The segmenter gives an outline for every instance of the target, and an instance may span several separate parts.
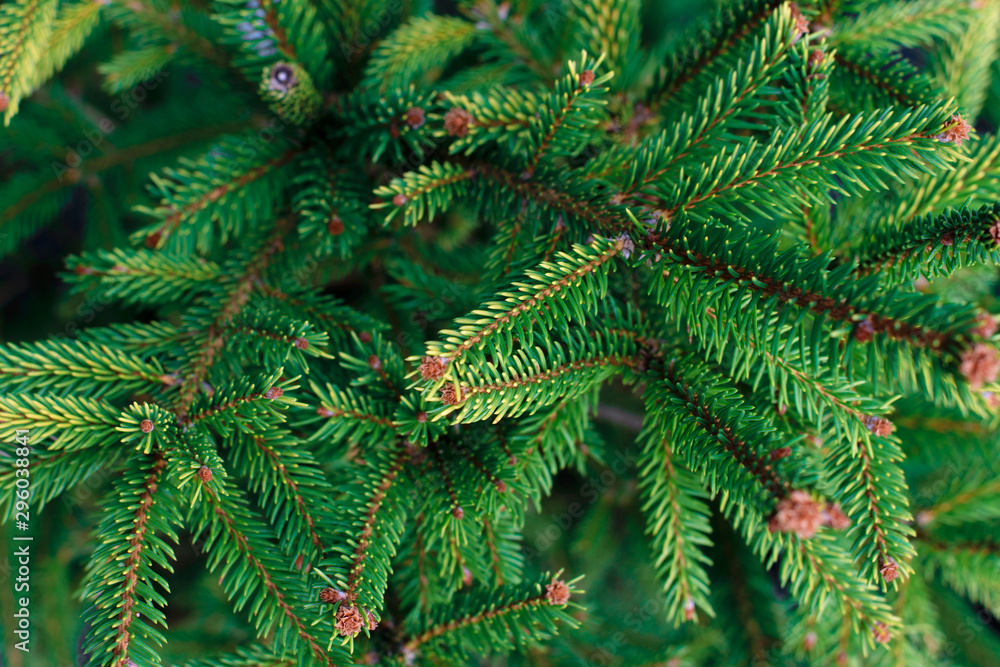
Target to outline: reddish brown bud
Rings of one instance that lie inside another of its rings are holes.
[[[162,234],[158,231],[150,234],[146,236],[144,242],[147,247],[152,249],[157,247],[159,243]]]
[[[425,124],[425,113],[423,109],[419,107],[412,107],[405,113],[405,121],[408,126],[413,129],[416,129]]]
[[[998,327],[996,319],[989,313],[985,312],[978,313],[976,320],[980,324],[971,330],[973,334],[986,338],[992,337],[996,332]]]
[[[890,557],[881,562],[879,571],[883,579],[888,583],[889,583],[895,580],[899,577],[899,570],[897,562]]]
[[[877,621],[873,626],[873,633],[875,642],[883,644],[888,642],[891,638],[891,634],[886,624]]]
[[[1000,219],[998,219],[993,222],[988,231],[992,239],[996,245],[1000,245]]]
[[[791,2],[790,8],[794,24],[792,24],[796,42],[802,35],[809,33],[809,22],[802,13],[797,4]]]
[[[333,603],[342,601],[347,599],[347,594],[340,590],[328,587],[321,590],[319,594],[319,599],[325,603]]]
[[[474,578],[471,571],[466,567],[462,566],[463,580],[463,584],[466,586],[470,586],[474,583]]]
[[[395,122],[392,122],[389,128],[390,134],[392,138],[397,139],[401,136],[400,130]]]
[[[776,461],[791,455],[793,449],[789,446],[784,446],[773,450],[770,454],[770,458],[772,461]]]
[[[377,355],[370,355],[368,359],[368,364],[371,369],[377,371],[382,368],[382,363]]]
[[[580,87],[587,87],[591,85],[595,79],[595,75],[593,71],[588,69],[581,72],[579,77]]]
[[[400,207],[407,203],[407,198],[405,194],[401,193],[398,193],[393,197],[392,202],[395,206]]]
[[[333,215],[330,219],[327,226],[328,232],[333,236],[338,236],[344,232],[346,228],[341,218],[337,215]]]
[[[695,620],[695,602],[689,598],[685,600],[683,607],[685,621],[691,621]]]
[[[447,383],[441,388],[440,395],[441,401],[446,405],[456,405],[459,401],[455,386],[453,383]]]
[[[427,413],[423,411],[419,411],[416,415],[416,421],[419,423],[426,423],[428,417]]]
[[[151,420],[147,419],[143,419],[140,424],[140,429],[142,432],[147,434],[152,432],[155,428],[154,424]]]
[[[442,357],[424,356],[421,361],[418,370],[423,380],[428,381],[435,381],[443,377],[448,364],[448,360]]]
[[[9,103],[9,97],[4,92],[0,92],[0,113],[4,112],[8,109]]]
[[[816,633],[809,631],[805,636],[803,642],[803,646],[806,651],[811,651],[815,647],[818,642],[818,637]]]
[[[847,528],[851,525],[851,520],[841,509],[838,503],[834,503],[824,508],[822,513],[823,525],[838,530],[843,530]]]
[[[864,418],[863,423],[868,430],[877,436],[882,437],[890,435],[894,429],[892,422],[885,418],[873,415],[869,415]]]
[[[941,133],[935,137],[942,142],[952,143],[960,147],[963,142],[969,139],[972,126],[958,114],[953,114],[951,118],[951,124]]]
[[[855,325],[854,334],[855,340],[862,343],[870,342],[874,336],[874,325],[870,318],[866,318]]]
[[[364,620],[356,607],[351,605],[343,605],[336,611],[336,629],[341,636],[355,636],[360,632],[364,625]]]
[[[93,268],[82,265],[77,265],[74,269],[74,273],[77,275],[90,275],[96,272],[94,270]]]
[[[270,399],[275,399],[281,397],[284,393],[283,389],[279,387],[272,387],[265,392],[265,398]]]
[[[497,480],[495,484],[496,489],[501,493],[505,493],[508,488],[506,484],[503,480]]]
[[[321,406],[317,409],[317,414],[328,418],[334,415],[333,411],[325,407]]]
[[[455,506],[451,512],[453,516],[457,519],[461,520],[464,516],[464,512],[463,508],[459,506]]]
[[[213,480],[213,473],[211,469],[207,466],[201,466],[198,471],[197,474],[201,481],[207,483]]]
[[[1000,361],[997,357],[996,349],[989,345],[982,343],[977,343],[971,348],[967,349],[962,353],[959,370],[968,382],[970,387],[974,389],[978,388],[984,384],[996,381],[1000,367]]]
[[[363,343],[368,343],[372,341],[372,337],[370,333],[366,331],[364,331],[359,334],[359,340]]]
[[[943,233],[939,240],[942,246],[953,246],[955,241],[955,237],[954,232],[949,230]]]
[[[304,337],[297,337],[293,343],[294,347],[298,349],[303,350],[308,349],[309,345],[307,339]]]
[[[444,120],[444,126],[449,136],[464,137],[468,135],[469,127],[473,120],[471,114],[459,107],[452,107],[446,114]]]
[[[563,581],[554,579],[552,582],[546,585],[546,590],[545,597],[550,605],[564,605],[568,603],[571,595],[569,587]]]
[[[768,523],[768,529],[772,532],[793,532],[801,538],[806,539],[813,537],[822,523],[823,518],[818,503],[810,497],[808,493],[797,490],[791,492],[788,497],[781,499],[778,503]]]

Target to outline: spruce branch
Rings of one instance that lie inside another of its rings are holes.
[[[0,436],[7,442],[13,442],[18,429],[30,429],[34,441],[43,442],[52,439],[47,445],[48,450],[78,450],[106,446],[117,443],[120,437],[116,429],[119,419],[119,411],[104,401],[75,397],[63,397],[48,395],[19,394],[15,395],[0,395]]]
[[[310,381],[311,390],[319,400],[319,405],[316,409],[316,417],[312,417],[310,421],[321,421],[321,425],[312,436],[312,440],[323,441],[357,443],[365,440],[374,444],[389,442],[394,436],[392,413],[385,403],[373,400],[365,395],[350,389],[338,389],[329,384],[324,387]]]
[[[346,489],[347,494],[339,503],[340,509],[331,528],[335,537],[325,560],[320,563],[319,570],[337,591],[336,598],[328,601],[359,607],[375,624],[380,619],[391,562],[401,539],[409,508],[409,499],[403,483],[409,479],[404,469],[410,458],[410,450],[400,441],[396,441],[387,448],[371,450],[365,463],[357,468],[358,479]],[[335,631],[342,635],[354,635],[358,632],[342,632],[335,626]],[[339,604],[334,612],[344,607]]]
[[[619,196],[624,200],[644,193],[646,188],[670,176],[675,178],[681,165],[702,154],[700,150],[716,145],[723,146],[730,142],[743,140],[737,131],[760,121],[756,116],[768,83],[782,70],[794,39],[791,16],[778,12],[766,23],[762,35],[752,43],[748,57],[739,61],[732,72],[715,79],[696,103],[693,110],[684,113],[672,127],[648,138],[634,150],[610,151],[598,157],[594,170],[606,176],[620,165],[625,164],[625,170],[613,180],[621,187]]]
[[[291,651],[302,660],[308,659],[316,664],[335,666],[351,663],[347,651],[339,645],[326,646],[314,635],[309,622],[296,608],[307,599],[303,584],[288,573],[288,567],[279,561],[272,543],[273,533],[265,523],[251,512],[243,495],[231,486],[224,496],[206,487],[201,495],[202,501],[191,506],[191,516],[199,536],[204,536],[209,568],[214,571],[224,564],[220,574],[220,584],[238,611],[251,602],[253,623],[260,637],[274,631],[276,647]],[[227,554],[239,554],[234,560]]]
[[[38,59],[35,63],[30,82],[25,89],[29,91],[36,89],[48,80],[56,72],[62,69],[65,65],[81,48],[91,33],[100,22],[104,2],[80,2],[72,5],[64,4],[59,8],[46,44],[46,49],[38,55]]]
[[[809,203],[823,204],[827,196],[803,189],[804,184],[856,195],[868,190],[887,189],[882,177],[889,175],[899,178],[897,172],[913,176],[935,169],[946,169],[949,152],[941,150],[939,137],[953,122],[948,105],[935,104],[904,111],[886,110],[842,118],[836,121],[828,116],[809,126],[785,132],[777,131],[768,142],[726,150],[712,160],[704,172],[680,178],[675,192],[656,192],[655,204],[669,221],[680,214],[700,219],[714,210],[729,214],[739,214],[731,202],[745,189],[767,187],[765,192],[755,191],[754,209],[763,210],[773,206],[785,213],[793,213],[786,203],[807,196]]]
[[[716,615],[708,598],[710,589],[706,566],[711,566],[711,559],[703,552],[711,543],[709,536],[709,509],[705,501],[707,497],[697,476],[678,466],[669,442],[660,438],[656,429],[649,429],[641,435],[643,446],[639,467],[642,472],[643,511],[647,514],[646,532],[650,536],[658,577],[662,583],[666,598],[666,617],[676,625],[684,621],[694,621],[699,608],[710,617]]]
[[[430,16],[413,19],[392,34],[389,39],[382,41],[373,53],[365,68],[365,77],[382,89],[405,88],[431,69],[440,67],[475,42],[477,35],[476,24],[457,18],[438,16]]]
[[[167,169],[162,177],[154,177],[155,193],[162,202],[155,208],[141,207],[136,209],[159,220],[143,233],[147,244],[157,248],[168,247],[184,253],[196,248],[203,253],[211,246],[217,224],[220,241],[224,242],[232,235],[238,235],[257,220],[256,214],[271,210],[280,200],[281,192],[278,186],[282,169],[291,163],[298,151],[277,140],[258,151],[248,145],[248,138],[231,137],[197,160],[184,160],[180,169]],[[228,215],[220,216],[219,210],[226,210]]]
[[[725,69],[733,52],[741,50],[737,47],[762,24],[768,16],[785,4],[784,0],[752,0],[720,9],[712,21],[703,21],[697,31],[693,30],[686,44],[676,52],[659,73],[656,85],[650,90],[649,100],[653,109],[666,106],[668,101],[684,100],[683,93],[697,89],[700,77],[710,77]]]
[[[514,644],[526,645],[538,642],[548,637],[548,629],[559,623],[565,623],[572,627],[577,623],[566,611],[568,601],[572,595],[581,593],[571,582],[566,583],[546,575],[535,582],[506,586],[497,593],[472,593],[458,598],[452,606],[432,610],[423,621],[421,631],[405,641],[400,649],[402,663],[409,655],[438,654],[456,659],[472,653],[482,654],[498,650],[506,650]],[[441,637],[454,638],[459,642],[450,646],[441,641]]]
[[[137,390],[157,391],[170,385],[162,365],[154,358],[144,359],[134,354],[117,350],[106,344],[90,343],[56,339],[32,344],[10,344],[0,347],[0,375],[9,386],[32,392],[44,391],[67,395],[84,390],[96,398],[105,397],[114,398]]]
[[[258,504],[265,509],[268,520],[274,526],[284,553],[298,554],[295,563],[296,569],[308,571],[310,566],[315,566],[318,558],[325,550],[324,543],[329,541],[329,526],[334,510],[331,499],[335,494],[319,464],[308,451],[299,451],[296,438],[289,431],[272,429],[263,434],[238,435],[231,440],[231,459],[234,471],[249,480],[249,489],[259,496]]]
[[[495,88],[485,93],[474,92],[468,95],[457,95],[448,91],[442,92],[449,108],[459,108],[471,117],[465,136],[454,136],[448,150],[453,154],[469,155],[485,146],[499,145],[509,154],[521,154],[525,151],[529,129],[542,101],[534,92],[511,88]]]
[[[126,667],[131,663],[160,665],[158,648],[165,643],[165,638],[155,626],[165,626],[165,616],[161,608],[167,603],[157,588],[169,591],[165,580],[153,570],[153,565],[170,572],[173,553],[166,540],[177,542],[175,528],[181,521],[180,514],[162,478],[167,464],[160,451],[132,459],[141,464],[116,483],[112,500],[105,512],[99,533],[104,539],[90,557],[84,596],[93,600],[87,615],[90,628],[84,649],[92,660],[115,667]]]
[[[908,539],[914,535],[906,490],[906,482],[899,462],[903,457],[902,451],[890,438],[878,437],[856,444],[853,448],[838,444],[831,446],[833,460],[828,480],[833,487],[839,489],[837,497],[844,511],[852,519],[855,542],[852,550],[863,574],[869,582],[878,584],[884,590],[897,579],[906,579],[914,572],[911,563],[916,554]]]
[[[34,81],[32,71],[42,54],[51,34],[58,4],[55,0],[18,0],[7,4],[0,11],[0,79],[0,109],[4,114],[4,125],[8,126],[12,117],[17,113],[21,99],[31,93]]]
[[[914,279],[919,274],[930,276],[949,275],[968,264],[1000,264],[1000,253],[997,242],[1000,237],[1000,203],[973,210],[967,208],[946,211],[939,215],[928,215],[905,222],[898,222],[890,227],[879,227],[864,236],[864,240],[855,251],[857,274],[866,275],[878,272],[888,280],[898,282],[905,278]]]
[[[833,72],[834,90],[843,92],[833,96],[833,102],[846,109],[864,111],[879,109],[892,105],[910,108],[928,104],[945,97],[930,78],[916,70],[908,61],[894,50],[886,49],[870,50],[844,45],[833,53],[835,65]],[[860,98],[847,95],[848,90],[864,91]]]
[[[802,261],[794,248],[778,254],[775,241],[754,232],[741,230],[739,242],[711,222],[701,227],[698,235],[669,230],[664,234],[656,232],[647,237],[647,244],[661,253],[653,286],[657,300],[667,308],[669,315],[681,317],[708,349],[719,349],[729,330],[736,327],[748,333],[756,346],[769,340],[768,329],[788,323],[805,356],[806,340],[816,350],[825,336],[823,322],[853,325],[853,330],[840,329],[826,347],[833,370],[849,360],[853,344],[869,342],[877,334],[884,334],[886,342],[868,350],[869,359],[891,360],[894,368],[903,369],[912,364],[905,374],[897,371],[900,380],[922,388],[933,396],[965,405],[976,405],[967,384],[943,379],[959,370],[958,363],[963,354],[972,349],[974,316],[971,309],[939,305],[927,298],[895,292],[872,296],[876,282],[849,279],[849,265],[826,272],[829,255]],[[737,289],[713,290],[700,300],[697,312],[681,308],[694,294],[707,294],[700,284],[708,279]],[[943,372],[929,379],[914,370],[928,362]],[[919,354],[896,361],[903,345]],[[850,331],[855,334],[844,349],[835,341]],[[810,322],[806,317],[809,312],[817,317]],[[748,348],[742,338],[734,342]],[[777,312],[776,322],[770,315]]]
[[[960,0],[920,0],[910,3],[891,3],[866,7],[850,21],[841,21],[831,27],[831,41],[834,46],[862,44],[867,48],[884,48],[915,47],[928,44],[935,38],[944,39],[957,35],[973,15],[974,10],[969,4]]]
[[[624,239],[610,240],[596,240],[591,246],[575,246],[573,254],[560,253],[556,262],[545,263],[527,274],[529,281],[514,283],[515,291],[499,293],[506,300],[486,304],[482,310],[472,311],[478,318],[467,317],[457,320],[458,329],[441,331],[445,341],[429,343],[427,350],[429,357],[447,361],[449,376],[457,379],[460,375],[455,369],[464,365],[467,358],[477,362],[485,361],[484,353],[496,358],[505,358],[512,354],[515,336],[521,346],[531,347],[537,319],[548,329],[570,319],[581,323],[587,320],[586,312],[596,312],[598,301],[606,290],[607,274],[611,267],[611,260],[625,248]],[[420,373],[424,380],[438,380],[426,369]]]
[[[69,260],[66,266],[72,274],[67,278],[80,289],[92,289],[98,285],[104,286],[107,297],[119,299],[126,303],[158,304],[190,299],[206,289],[207,284],[221,279],[223,275],[220,267],[215,263],[199,257],[169,255],[140,249],[128,252],[119,249],[114,251],[98,251],[94,253],[84,253]]]

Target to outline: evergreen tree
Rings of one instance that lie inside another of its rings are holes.
[[[353,665],[516,665],[989,665],[1000,655],[1000,509],[996,298],[1000,242],[998,0],[736,0],[679,32],[690,3],[629,0],[461,0],[453,7],[422,0],[13,0],[0,6],[0,157],[0,252],[23,261],[41,229],[82,209],[85,223],[60,276],[72,293],[33,304],[51,335],[8,327],[0,352],[0,512],[8,546],[26,514],[34,531],[33,618],[36,663],[149,667],[191,657],[190,667]]]

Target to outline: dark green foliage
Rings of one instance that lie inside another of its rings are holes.
[[[241,667],[384,665],[693,665],[987,665],[1000,648],[992,625],[1000,611],[997,304],[1000,251],[1000,90],[996,80],[1000,3],[959,0],[734,0],[710,10],[677,0],[391,2],[386,0],[12,1],[0,8],[0,175],[0,275],[12,315],[0,322],[0,542],[20,533],[31,516],[33,657],[39,665]],[[63,290],[17,291],[50,269],[58,242]]]

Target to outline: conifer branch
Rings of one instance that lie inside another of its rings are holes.
[[[51,437],[55,440],[47,445],[49,450],[79,450],[109,445],[118,441],[120,437],[116,430],[120,413],[106,402],[76,397],[61,397],[45,394],[40,395],[22,394],[18,395],[0,395],[0,436],[8,442],[14,441],[17,429],[30,429],[34,441],[41,442]]]
[[[879,97],[899,106],[914,107],[928,103],[939,96],[928,90],[926,82],[908,64],[902,57],[898,56],[871,64],[869,54],[848,49],[841,49],[834,52],[833,57],[837,67],[870,88],[878,91]]]
[[[691,215],[702,208],[719,206],[728,212],[726,202],[744,188],[767,185],[769,190],[790,197],[802,197],[805,191],[784,183],[817,182],[829,188],[855,194],[883,186],[880,176],[893,173],[886,168],[889,160],[895,162],[900,170],[913,175],[932,166],[943,167],[939,137],[953,121],[941,104],[901,112],[882,111],[870,114],[845,117],[835,123],[828,117],[807,127],[784,134],[779,131],[768,143],[726,150],[714,160],[709,174],[721,169],[721,175],[709,179],[700,174],[681,181],[678,193],[656,199],[657,208],[662,209],[668,221],[682,214]],[[839,178],[832,178],[827,165],[854,165],[838,174]],[[758,205],[778,199],[769,193],[758,197]],[[915,155],[931,162],[923,164]],[[752,157],[743,158],[747,150]]]
[[[114,18],[128,27],[142,26],[146,30],[152,27],[171,41],[180,43],[204,60],[234,73],[240,72],[231,63],[225,51],[217,47],[206,37],[193,30],[183,21],[175,20],[161,12],[151,3],[144,0],[138,0],[123,5]]]
[[[153,565],[170,569],[167,560],[173,554],[162,537],[176,538],[172,528],[180,522],[179,513],[160,487],[167,463],[161,452],[135,459],[143,464],[136,475],[132,470],[116,487],[113,501],[102,524],[104,541],[91,556],[86,594],[94,600],[88,615],[91,628],[84,647],[91,658],[114,667],[126,667],[136,659],[148,664],[160,664],[154,646],[164,644],[164,638],[151,624],[164,624],[165,616],[157,606],[164,606],[166,601],[153,587],[154,583],[165,589],[167,584],[152,569]]]
[[[17,112],[21,99],[31,92],[31,69],[39,59],[51,33],[58,3],[54,0],[19,0],[6,4],[0,11],[0,33],[3,37],[3,42],[0,46],[0,97],[5,126],[9,125],[11,119]]]
[[[873,230],[856,251],[856,272],[862,276],[877,272],[896,278],[915,278],[918,271],[931,276],[952,274],[966,263],[979,263],[1000,264],[1000,251],[996,240],[1000,238],[1000,203],[972,211],[966,208],[955,211],[947,211],[937,216],[931,215]]]
[[[254,457],[261,462],[260,469],[265,468],[264,460],[276,475],[263,477],[264,482],[254,482],[260,489],[264,490],[263,499],[265,505],[269,505],[268,500],[274,501],[271,519],[279,515],[280,495],[290,499],[297,521],[287,523],[289,529],[282,531],[285,543],[301,539],[301,533],[305,533],[318,555],[324,552],[323,540],[317,531],[323,519],[316,516],[310,506],[318,506],[316,494],[311,493],[307,495],[304,489],[307,484],[314,484],[323,477],[317,468],[311,470],[301,464],[312,464],[310,460],[295,461],[303,457],[294,453],[282,440],[280,435],[261,436],[256,434],[247,438],[263,458]],[[247,463],[249,471],[256,472],[257,467],[248,460]],[[299,527],[304,529],[300,534]],[[279,447],[285,450],[279,452]],[[311,502],[307,504],[307,497]]]
[[[556,578],[546,585],[541,581],[503,588],[499,594],[487,597],[471,594],[462,599],[445,615],[440,607],[429,614],[423,631],[410,637],[401,646],[402,656],[424,653],[432,645],[438,649],[440,638],[451,636],[460,637],[462,642],[485,653],[491,648],[509,645],[512,639],[519,643],[533,643],[544,637],[547,629],[557,622],[576,624],[566,611],[566,605],[572,594],[579,592]],[[518,628],[518,632],[512,633],[511,628]],[[467,651],[459,649],[459,655]]]
[[[574,255],[560,253],[558,262],[542,264],[539,272],[528,272],[532,283],[518,284],[515,292],[503,292],[506,301],[489,305],[490,310],[472,313],[481,315],[480,319],[464,318],[458,320],[459,330],[441,332],[448,337],[447,342],[430,344],[427,351],[431,356],[445,359],[455,365],[462,363],[465,357],[476,354],[485,347],[498,357],[510,356],[512,342],[508,333],[513,330],[521,334],[523,344],[530,345],[528,334],[531,321],[537,317],[541,308],[552,304],[561,306],[548,317],[565,317],[571,314],[579,321],[585,320],[585,311],[596,309],[596,301],[602,292],[610,261],[624,249],[624,239],[611,241],[597,241],[591,247],[577,246]],[[581,302],[567,302],[564,295],[568,292],[582,296]]]
[[[664,106],[686,86],[703,72],[711,68],[720,58],[725,56],[743,39],[750,34],[777,8],[783,4],[785,0],[762,0],[750,2],[727,9],[720,10],[719,15],[712,24],[716,30],[709,29],[708,34],[715,36],[713,42],[706,46],[700,38],[692,38],[689,42],[675,57],[663,76],[663,82],[656,89],[650,100],[654,109]]]
[[[298,654],[319,664],[334,667],[351,662],[343,647],[324,646],[313,634],[309,622],[298,614],[287,596],[298,588],[278,564],[267,541],[268,532],[249,512],[242,497],[229,488],[229,496],[221,496],[206,486],[203,490],[204,503],[198,509],[198,533],[207,533],[206,550],[210,552],[209,567],[214,570],[221,564],[224,551],[212,548],[218,542],[241,556],[235,562],[228,559],[219,581],[228,596],[235,599],[235,606],[238,611],[250,600],[256,601],[252,606],[255,625],[260,636],[265,635],[274,626],[278,644],[295,649]]]
[[[320,571],[331,572],[337,600],[358,608],[373,623],[380,619],[391,563],[401,539],[410,505],[403,484],[408,478],[404,468],[410,460],[410,453],[405,444],[397,440],[388,449],[372,451],[367,462],[357,471],[361,480],[351,485],[346,496],[341,502],[342,511],[334,533],[336,538],[331,551],[320,565]],[[349,632],[342,628],[336,628],[341,635],[355,635],[360,627]]]
[[[183,244],[194,235],[199,248],[208,247],[205,239],[211,235],[213,205],[225,206],[242,205],[250,215],[255,208],[251,197],[256,195],[261,205],[274,196],[269,192],[278,172],[292,161],[300,150],[290,147],[279,153],[273,146],[258,158],[251,152],[251,159],[240,159],[236,141],[232,141],[217,148],[219,156],[200,163],[189,163],[188,169],[165,172],[167,179],[156,179],[162,202],[156,209],[139,209],[160,220],[145,233],[146,242],[158,248],[164,247],[168,239],[179,233]],[[238,208],[227,218],[220,219],[222,240],[226,239],[229,233],[239,233],[245,221],[238,215]]]
[[[49,390],[67,394],[84,389],[96,397],[107,396],[114,397],[140,389],[157,390],[170,384],[161,365],[155,358],[147,360],[103,344],[78,342],[69,340],[56,340],[30,344],[0,346],[0,376],[11,386],[18,386],[23,391]]]
[[[709,583],[705,567],[712,562],[704,553],[702,548],[709,545],[709,510],[704,501],[706,495],[694,475],[677,467],[669,443],[651,434],[645,440],[640,467],[644,474],[642,483],[643,509],[647,514],[647,533],[651,538],[657,573],[663,585],[667,600],[666,616],[674,625],[695,619],[696,608],[700,608],[710,616],[716,615],[708,599]]]

